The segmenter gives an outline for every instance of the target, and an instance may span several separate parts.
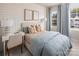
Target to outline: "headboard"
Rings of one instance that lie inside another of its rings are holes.
[[[39,24],[40,25],[42,30],[45,31],[46,31],[45,28],[44,24],[40,23],[40,21],[36,21],[32,20],[34,21],[23,21],[21,25],[22,28],[27,27],[31,25],[34,25]]]
[[[21,27],[26,27],[32,25],[40,24],[40,22],[38,21],[23,21],[21,25],[23,26]]]

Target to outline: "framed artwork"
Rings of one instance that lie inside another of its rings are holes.
[[[32,10],[24,9],[24,20],[26,21],[30,20],[28,21],[32,20]]]
[[[39,19],[39,12],[37,11],[33,11],[33,16],[34,18],[32,19],[37,20]]]
[[[38,20],[39,18],[39,12],[37,11],[32,10],[24,9],[24,20],[27,21]]]

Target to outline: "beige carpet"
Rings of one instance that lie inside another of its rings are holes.
[[[74,39],[73,37],[72,42],[72,48],[70,53],[69,56],[79,56],[79,39]]]

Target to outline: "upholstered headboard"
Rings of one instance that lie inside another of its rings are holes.
[[[32,25],[40,24],[40,22],[38,21],[23,21],[21,25],[23,26],[21,27],[26,27]]]
[[[38,21],[33,21],[35,20],[31,21],[23,21],[21,25],[23,31],[23,28],[30,26],[30,25],[34,25],[39,24],[41,26],[41,30],[44,31],[46,31],[45,28],[44,24],[43,24]]]

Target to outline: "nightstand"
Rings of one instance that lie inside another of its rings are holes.
[[[25,38],[25,33],[23,32],[19,32],[22,36],[23,42],[22,40],[23,44],[22,48],[24,48],[24,44]]]
[[[6,52],[5,48],[6,50],[6,41],[10,40],[9,39],[9,36],[11,35],[4,35],[6,36],[2,36],[3,47],[4,51],[3,49],[4,53],[4,57],[6,53]]]
[[[14,35],[16,34],[7,34],[9,35],[2,36],[3,47],[4,51],[3,49],[4,53],[4,57],[6,54],[6,49],[7,41],[8,41],[10,36]],[[23,41],[22,40],[23,43],[23,47],[24,45],[24,37],[25,33],[23,32],[19,32],[20,35],[21,33]]]

